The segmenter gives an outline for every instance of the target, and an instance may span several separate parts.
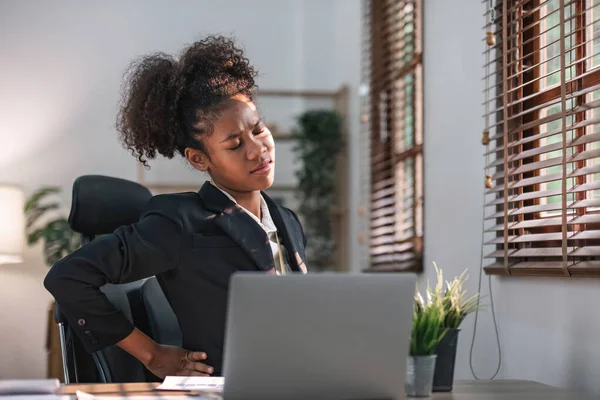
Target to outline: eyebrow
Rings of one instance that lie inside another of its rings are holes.
[[[224,139],[220,142],[222,143],[230,140],[235,139],[241,136],[243,134],[240,132],[236,132],[229,135]],[[259,118],[254,124],[253,126],[253,130],[255,128],[262,123],[264,123],[264,122],[263,118]]]

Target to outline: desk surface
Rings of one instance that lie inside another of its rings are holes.
[[[591,400],[597,398],[530,381],[510,380],[498,380],[496,381],[459,381],[455,383],[453,392],[447,393],[434,393],[431,399],[444,400],[502,400],[506,399],[517,400]],[[61,393],[67,395],[74,395],[76,390],[94,394],[123,396],[128,394],[134,400],[136,395],[155,395],[158,399],[160,395],[166,393],[152,390],[159,384],[151,383],[133,383],[128,384],[71,385],[63,386]],[[190,393],[177,392],[169,392],[168,395],[190,395]]]
[[[558,388],[531,381],[513,380],[496,380],[494,381],[460,381],[455,383],[454,390],[450,393],[434,393],[431,399],[464,400],[499,400],[503,399],[520,400],[592,400],[598,398],[579,393]]]

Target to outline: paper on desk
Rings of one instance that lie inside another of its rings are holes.
[[[161,385],[156,388],[161,390],[192,391],[216,393],[222,393],[224,385],[224,377],[207,377],[185,376],[167,376]]]
[[[125,394],[121,396],[117,395],[95,395],[80,391],[76,391],[76,396],[77,400],[147,400],[215,400],[215,398],[207,395],[200,396],[186,395],[166,395],[161,394],[153,395],[136,395],[135,393]]]
[[[0,380],[0,395],[23,395],[46,394],[53,394],[57,392],[60,387],[60,383],[58,379],[25,379],[21,380]]]

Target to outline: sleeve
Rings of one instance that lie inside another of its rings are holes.
[[[177,206],[159,196],[150,199],[147,210],[137,223],[119,228],[112,234],[103,235],[62,259],[51,268],[44,281],[44,286],[53,295],[69,323],[84,345],[87,351],[91,353],[118,342],[128,336],[134,329],[133,324],[119,311],[113,306],[99,288],[107,283],[119,284],[131,282],[175,269],[179,263],[183,236],[183,226]]]

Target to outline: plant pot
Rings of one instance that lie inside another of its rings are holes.
[[[429,356],[411,356],[408,358],[407,371],[405,383],[405,387],[406,395],[410,397],[427,397],[431,396],[432,390],[433,378],[437,355],[431,355]]]
[[[433,382],[433,392],[447,392],[452,391],[453,387],[455,363],[458,339],[460,328],[448,328],[446,333],[438,345],[436,350],[437,358]]]

